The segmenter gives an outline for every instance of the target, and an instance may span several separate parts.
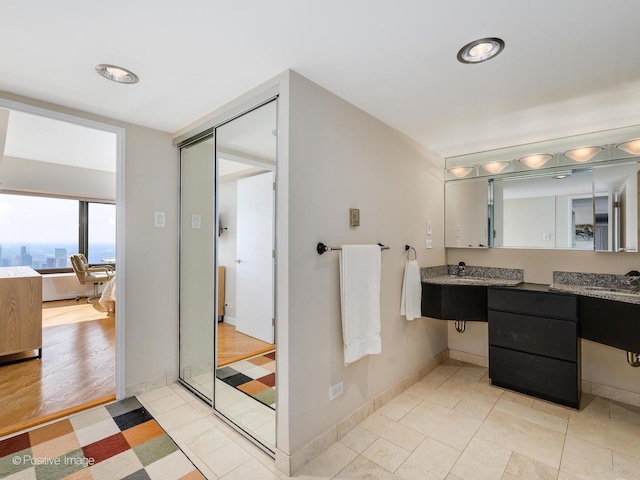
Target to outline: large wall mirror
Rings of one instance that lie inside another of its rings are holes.
[[[629,141],[602,146],[582,147],[565,150],[561,153],[523,156],[526,151],[542,151],[547,145],[537,144],[481,153],[447,160],[446,183],[445,187],[446,221],[445,245],[449,248],[491,247],[498,248],[526,248],[591,250],[605,252],[637,252],[640,220],[638,206],[639,202],[640,138]],[[634,131],[615,131],[619,139],[629,137]],[[523,155],[515,160],[495,160],[515,154]],[[583,140],[570,138],[562,139],[566,145]],[[551,146],[558,147],[560,140],[556,140]]]
[[[181,147],[180,348],[180,380],[203,399],[209,402],[215,410],[272,453],[275,449],[276,370],[275,351],[275,190],[277,155],[277,100],[272,100],[214,128],[209,134]]]

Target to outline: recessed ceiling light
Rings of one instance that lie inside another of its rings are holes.
[[[105,64],[100,64],[95,67],[96,71],[102,76],[110,80],[118,83],[133,84],[139,82],[139,77],[131,71],[121,67],[113,65]]]
[[[460,49],[457,55],[457,59],[462,63],[466,63],[470,64],[483,62],[498,55],[504,48],[505,44],[503,40],[498,38],[483,38],[469,43]]]

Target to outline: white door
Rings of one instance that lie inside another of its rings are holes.
[[[236,330],[269,343],[274,343],[273,312],[273,260],[274,193],[273,188],[274,176],[272,172],[258,175],[238,180],[237,189],[237,238],[236,293]]]

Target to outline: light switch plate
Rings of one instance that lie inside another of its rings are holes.
[[[427,235],[431,235],[432,233],[432,224],[431,220],[428,220],[427,225]]]
[[[166,221],[165,212],[154,212],[154,223],[155,227],[165,227],[166,225]]]
[[[200,229],[201,227],[201,216],[197,214],[192,214],[192,229]]]

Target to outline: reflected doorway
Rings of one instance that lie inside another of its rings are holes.
[[[203,399],[209,402],[216,412],[245,432],[269,451],[275,451],[276,368],[275,353],[275,184],[277,149],[277,100],[273,100],[215,128],[196,140],[181,147],[180,351],[180,379]]]

